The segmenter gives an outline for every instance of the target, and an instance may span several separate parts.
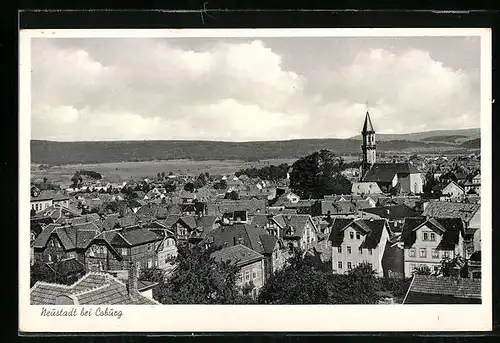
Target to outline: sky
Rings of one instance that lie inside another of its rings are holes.
[[[441,129],[480,128],[480,37],[352,37],[198,38],[32,38],[31,49],[31,139],[63,141],[129,140],[213,140],[228,141],[283,140],[305,138],[347,138],[360,134],[367,108],[377,133],[405,133]]]

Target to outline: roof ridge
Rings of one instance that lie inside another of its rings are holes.
[[[106,282],[101,285],[96,286],[92,288],[87,289],[77,293],[69,293],[72,295],[76,297],[92,292],[97,290],[106,288],[107,287],[111,286],[111,284]]]

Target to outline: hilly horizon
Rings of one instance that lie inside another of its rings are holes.
[[[320,139],[297,139],[277,141],[258,141],[236,142],[192,140],[94,141],[62,142],[43,140],[31,140],[31,153],[32,163],[53,165],[102,163],[111,162],[128,162],[181,159],[200,160],[238,160],[253,161],[284,158],[299,158],[322,149],[328,149],[338,154],[356,154],[360,152],[360,143],[358,139],[326,138]],[[405,137],[407,139],[379,140],[377,148],[379,152],[398,152],[405,153],[428,152],[458,152],[479,148],[478,129],[471,130],[445,130],[433,131],[435,136],[425,132],[408,135],[393,135],[400,138]],[[459,136],[460,142],[455,138],[451,142],[449,136]],[[469,131],[465,136],[465,131]]]

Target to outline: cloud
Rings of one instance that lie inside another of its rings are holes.
[[[322,56],[315,62],[313,50],[300,72],[290,67],[301,63],[291,51],[303,49],[303,45],[287,41],[289,53],[278,53],[279,49],[265,40],[223,40],[191,46],[167,39],[89,39],[83,41],[56,39],[34,39],[32,45],[32,138],[59,140],[204,139],[237,141],[333,137],[349,137],[359,133],[368,102],[375,128],[378,132],[399,133],[434,129],[479,127],[478,70],[453,69],[443,61],[435,60],[430,52],[422,49],[357,48],[352,56],[341,56],[342,63],[336,63],[336,56],[347,52],[331,51],[331,59]]]

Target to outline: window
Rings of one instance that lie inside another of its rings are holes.
[[[444,258],[448,258],[450,254],[449,253],[448,251],[443,251],[442,254],[443,259]]]
[[[439,265],[438,267],[437,265],[433,267],[434,272],[437,273],[439,272]]]
[[[432,258],[439,258],[439,253],[436,249],[433,249],[431,250]]]
[[[350,232],[350,239],[354,239],[354,233],[352,232]]]
[[[360,233],[356,233],[356,239],[359,240],[360,238]]]
[[[338,248],[338,253],[342,253],[342,248],[340,245]]]
[[[148,250],[151,250],[152,248],[152,243],[149,243],[147,247]]]
[[[342,269],[342,263],[340,260],[338,263],[338,269]]]
[[[430,233],[430,241],[435,241],[436,240],[435,233]]]
[[[347,262],[347,267],[348,269],[352,269],[352,263],[351,262]]]
[[[373,253],[373,250],[372,249],[368,249],[369,256],[370,255],[374,254]]]
[[[349,246],[347,246],[347,253],[350,254],[351,254],[351,247]]]
[[[252,272],[252,279],[256,279],[257,278],[257,274],[254,269]]]
[[[243,280],[243,276],[242,272],[239,272],[237,276],[237,278],[238,282],[242,282]]]
[[[121,254],[124,256],[126,256],[128,253],[128,249],[126,248],[122,248],[121,250]]]
[[[245,280],[248,281],[250,280],[250,273],[251,272],[247,271],[245,273]]]
[[[427,249],[425,248],[421,248],[420,251],[420,258],[425,258],[427,254]]]
[[[358,250],[359,254],[362,254],[363,252],[363,250],[361,246],[357,248],[359,249]]]
[[[416,255],[416,250],[415,248],[411,248],[409,251],[409,257],[415,257]]]
[[[429,233],[425,232],[423,234],[423,240],[426,241],[428,240],[428,234]]]

